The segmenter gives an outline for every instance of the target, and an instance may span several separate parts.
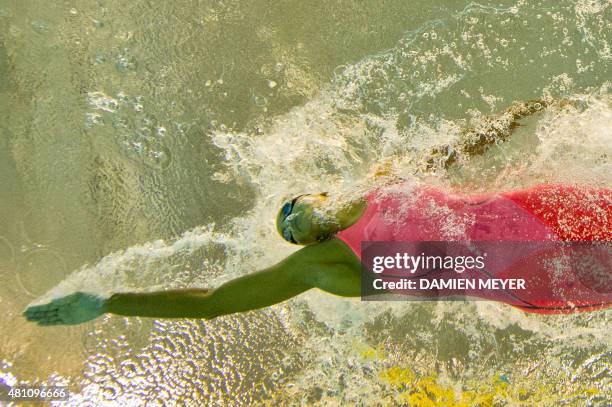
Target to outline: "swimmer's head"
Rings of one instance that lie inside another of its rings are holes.
[[[339,231],[355,223],[364,211],[366,205],[364,200],[358,200],[338,208],[331,208],[327,192],[319,194],[304,194],[287,201],[283,204],[277,216],[276,223],[278,232],[285,240],[294,244],[306,245],[329,240]]]
[[[304,194],[287,201],[283,204],[277,216],[276,222],[277,230],[285,240],[294,244],[306,245],[327,240],[333,236],[339,229],[337,222],[333,215],[323,209],[328,198],[326,193],[320,194]]]

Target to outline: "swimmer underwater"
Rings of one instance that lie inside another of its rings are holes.
[[[303,194],[283,204],[276,219],[277,230],[285,240],[304,247],[277,264],[227,282],[215,289],[184,289],[153,292],[116,293],[106,297],[80,292],[55,299],[45,304],[29,306],[24,312],[25,318],[42,326],[79,324],[96,318],[106,313],[128,316],[163,318],[211,318],[258,309],[280,303],[313,288],[344,297],[358,297],[362,295],[362,268],[360,248],[361,241],[448,241],[443,226],[450,216],[468,217],[474,220],[471,227],[455,240],[591,242],[612,242],[612,190],[574,185],[539,185],[527,189],[476,196],[457,196],[429,187],[397,182],[391,187],[393,193],[386,195],[380,187],[360,197],[330,208],[331,197],[326,194]],[[552,104],[541,100],[515,104],[496,119],[507,120],[504,131],[493,125],[490,130],[467,131],[460,144],[439,147],[427,152],[423,160],[424,171],[449,168],[463,158],[484,153],[490,145],[504,141],[518,125],[516,121]],[[537,301],[526,300],[510,304],[528,312],[545,313],[563,313],[608,308],[612,303],[612,292],[591,292],[579,301],[549,301],[545,288]],[[385,221],[384,214],[396,212],[399,207],[404,208],[399,222],[401,229]],[[605,268],[605,277],[609,280],[612,270]],[[503,298],[488,298],[509,303]]]

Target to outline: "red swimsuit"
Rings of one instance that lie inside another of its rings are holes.
[[[459,196],[447,194],[435,188],[400,185],[393,188],[377,191],[368,196],[368,208],[357,223],[337,235],[361,258],[361,243],[367,241],[405,242],[428,241],[458,241],[484,245],[491,249],[494,242],[576,242],[578,247],[572,247],[572,258],[578,259],[582,250],[592,250],[579,245],[588,242],[599,242],[596,264],[574,264],[559,276],[542,267],[543,262],[559,260],[559,244],[549,250],[536,250],[532,252],[506,253],[502,250],[494,254],[503,259],[489,266],[486,273],[497,278],[521,278],[526,280],[526,290],[519,291],[505,290],[468,292],[467,295],[505,302],[531,312],[546,313],[561,313],[604,308],[612,304],[612,281],[611,256],[612,228],[612,190],[580,186],[542,185],[523,190],[479,196]]]

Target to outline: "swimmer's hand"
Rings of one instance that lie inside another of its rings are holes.
[[[105,313],[105,308],[106,298],[91,294],[80,292],[75,293],[55,299],[50,302],[45,304],[29,306],[23,313],[24,317],[29,321],[35,322],[41,326],[64,325],[74,325],[94,319]]]

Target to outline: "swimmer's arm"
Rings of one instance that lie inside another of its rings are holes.
[[[420,170],[429,171],[440,169],[448,169],[459,162],[461,158],[466,159],[484,154],[492,146],[506,141],[520,125],[519,121],[540,111],[544,108],[554,105],[562,107],[570,103],[566,100],[555,101],[546,99],[539,99],[523,102],[516,102],[502,113],[484,118],[479,124],[478,128],[468,128],[464,129],[458,139],[450,144],[437,146],[429,150],[422,159],[424,165]]]
[[[272,267],[231,280],[212,290],[200,289],[177,290],[147,293],[118,293],[110,297],[105,304],[105,312],[129,316],[142,316],[162,318],[201,318],[210,319],[218,316],[257,309],[280,303],[312,288],[317,287],[333,294],[351,297],[361,295],[360,265],[353,253],[340,240],[334,239],[328,242],[305,247]]]
[[[166,318],[202,318],[211,319],[218,316],[257,309],[282,302],[312,288],[316,287],[333,294],[350,297],[359,296],[361,292],[361,267],[358,259],[344,243],[336,238],[326,242],[304,247],[281,262],[264,270],[232,280],[213,290],[203,289],[189,289],[142,293],[117,293],[106,299],[85,293],[74,293],[54,300],[45,304],[28,307],[24,313],[26,318],[41,325],[57,325],[76,324],[93,319],[104,313],[112,313],[127,316],[136,316]]]

